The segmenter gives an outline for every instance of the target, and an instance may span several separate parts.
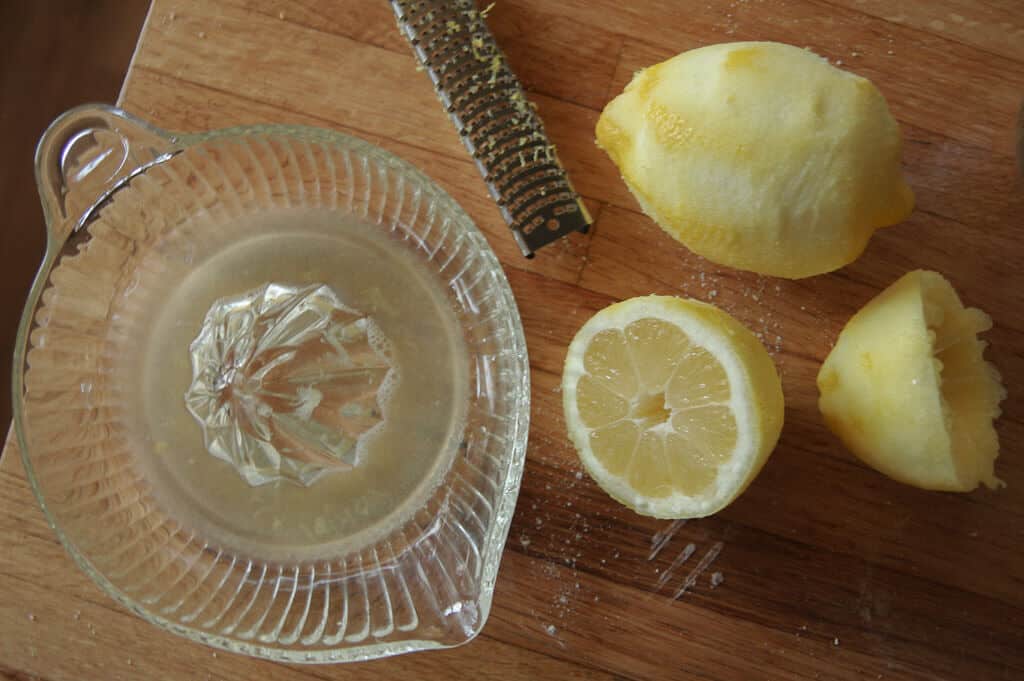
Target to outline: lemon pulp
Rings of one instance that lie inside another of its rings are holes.
[[[982,483],[992,488],[1001,485],[993,470],[1000,448],[993,422],[1000,414],[999,403],[1006,395],[997,369],[983,358],[986,345],[976,335],[991,328],[991,319],[981,310],[964,306],[950,283],[937,272],[913,271],[900,278],[855,314],[846,325],[818,374],[819,407],[829,427],[858,458],[891,478],[925,489],[968,492]]]
[[[633,299],[605,309],[586,324],[571,344],[563,377],[564,401],[568,430],[585,466],[606,491],[638,512],[661,517],[693,517],[714,512],[737,496],[758,471],[777,440],[782,421],[782,389],[767,352],[741,324],[711,305],[668,297],[652,296]]]

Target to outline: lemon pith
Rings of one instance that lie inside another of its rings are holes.
[[[667,232],[695,252],[717,263],[770,275],[799,278],[831,271],[852,262],[862,253],[875,229],[904,220],[913,208],[913,195],[900,173],[901,135],[883,97],[870,81],[832,66],[828,61],[795,46],[766,42],[716,44],[692,50],[638,72],[626,89],[606,106],[596,125],[597,144],[606,150],[644,211]]]
[[[965,308],[949,282],[938,273],[918,270],[906,274],[859,310],[844,328],[818,374],[819,407],[829,427],[859,459],[893,479],[922,488],[949,491],[970,491],[982,483],[992,488],[1001,484],[993,470],[999,447],[993,421],[1000,413],[999,402],[1006,397],[997,370],[982,357],[986,346],[976,335],[991,328],[991,320],[979,309]]]

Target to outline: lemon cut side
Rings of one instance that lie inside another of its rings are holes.
[[[688,518],[706,516],[724,508],[744,490],[760,470],[778,440],[783,421],[783,398],[780,380],[765,347],[735,319],[710,304],[664,296],[647,296],[624,301],[600,311],[583,326],[569,346],[563,374],[563,402],[568,433],[587,471],[609,495],[639,513],[660,518]]]
[[[982,357],[986,346],[976,335],[991,328],[990,317],[977,308],[965,308],[950,283],[937,272],[913,271],[902,277],[857,312],[846,325],[818,374],[819,406],[828,426],[859,459],[893,479],[925,489],[952,491],[971,491],[981,483],[993,488],[1002,484],[993,472],[1000,445],[993,423],[1000,413],[999,402],[1007,396],[996,368]]]

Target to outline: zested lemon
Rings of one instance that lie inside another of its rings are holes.
[[[807,277],[840,268],[860,256],[875,229],[904,220],[913,208],[913,194],[900,173],[901,134],[881,93],[866,79],[833,67],[828,61],[798,47],[768,42],[749,42],[704,46],[638,72],[626,89],[606,106],[596,126],[597,141],[608,153],[642,207],[665,231],[700,255],[723,265],[786,278]]]
[[[995,367],[983,359],[985,345],[976,335],[992,327],[990,318],[981,310],[964,307],[950,283],[937,272],[913,271],[900,278],[855,314],[846,325],[818,374],[819,407],[828,425],[859,459],[892,478],[927,490],[968,491],[983,483],[992,488],[1000,484],[993,471],[1000,445],[992,422],[1000,414],[999,403],[1006,395]]]
[[[562,379],[564,409],[568,432],[586,469],[606,492],[638,513],[663,518],[704,517],[723,508],[739,495],[758,473],[778,440],[783,421],[783,398],[780,380],[770,356],[753,334],[727,313],[701,302],[660,295],[629,299],[598,312],[579,331],[569,347]]]

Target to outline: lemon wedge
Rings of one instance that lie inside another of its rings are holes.
[[[578,332],[569,347],[562,378],[563,403],[568,433],[586,469],[599,485],[614,498],[640,514],[664,518],[691,518],[709,515],[725,507],[743,491],[761,469],[778,440],[783,421],[783,396],[779,377],[765,347],[739,321],[712,305],[673,297],[649,296],[629,299],[598,312]]]
[[[993,488],[1001,485],[993,470],[1000,444],[992,421],[1000,415],[999,402],[1007,396],[996,369],[982,357],[986,346],[976,335],[992,327],[990,318],[978,308],[965,308],[950,283],[937,272],[913,271],[900,278],[855,314],[846,325],[818,374],[819,406],[828,426],[859,459],[893,479],[925,489],[968,492],[982,483]]]

